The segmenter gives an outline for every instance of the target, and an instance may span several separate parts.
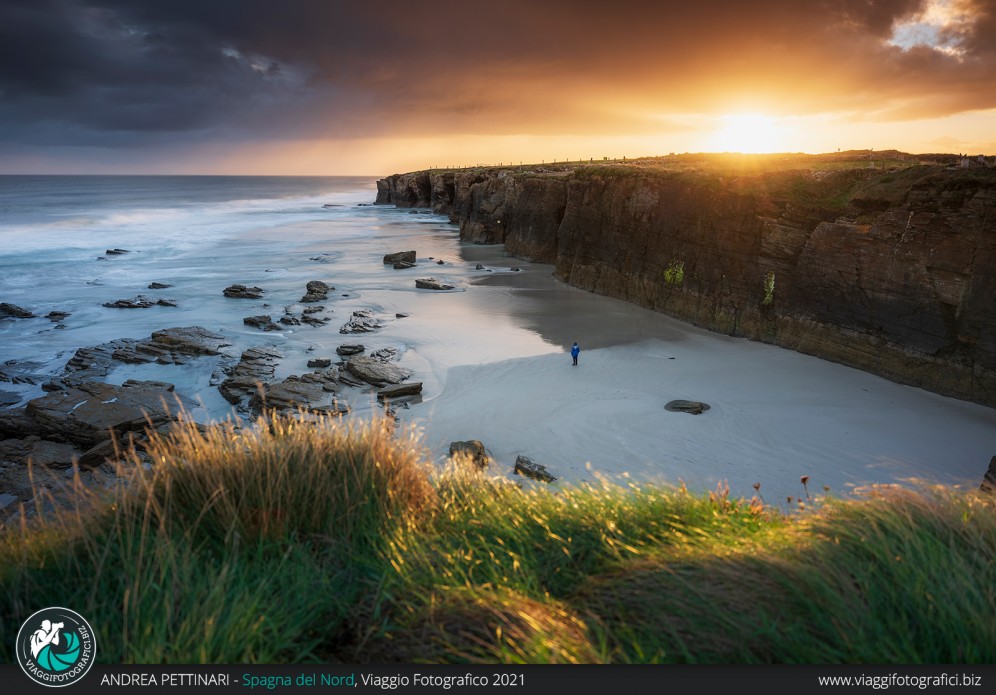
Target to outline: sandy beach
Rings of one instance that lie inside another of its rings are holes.
[[[804,494],[799,477],[810,475],[809,491],[848,495],[856,486],[919,479],[976,487],[996,446],[996,410],[897,384],[851,368],[773,346],[712,333],[620,301],[576,290],[554,280],[550,266],[524,263],[522,273],[479,278],[469,293],[479,292],[482,304],[501,305],[518,327],[538,333],[551,347],[546,354],[517,356],[449,367],[439,393],[412,407],[412,418],[425,428],[425,442],[441,460],[453,439],[482,440],[498,462],[497,471],[507,473],[520,453],[542,463],[565,483],[594,479],[597,473],[616,479],[651,480],[709,490],[726,480],[735,496],[750,496],[757,481],[766,500],[773,503]],[[673,399],[700,400],[712,407],[701,415],[667,412],[663,405]],[[463,248],[468,262],[494,262],[500,258],[500,247],[467,247]],[[578,367],[572,367],[568,350],[575,339],[583,346]]]

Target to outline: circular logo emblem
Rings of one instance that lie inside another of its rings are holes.
[[[18,633],[16,645],[16,657],[25,673],[36,682],[48,687],[63,687],[74,683],[86,675],[95,660],[96,646],[93,630],[84,618],[74,611],[60,607],[51,607],[36,612],[23,623]]]

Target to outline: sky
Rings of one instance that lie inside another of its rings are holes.
[[[430,167],[628,157],[699,151],[812,152],[865,148],[996,155],[996,0],[599,0],[436,0],[432,2],[300,0],[0,0],[0,173],[383,174]]]

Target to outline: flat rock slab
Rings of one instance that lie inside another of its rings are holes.
[[[113,308],[147,308],[158,305],[160,306],[177,307],[176,301],[171,299],[155,299],[147,297],[143,295],[139,295],[129,299],[122,299],[111,302],[102,303],[104,307]]]
[[[129,339],[118,339],[97,346],[80,348],[66,364],[64,378],[51,381],[52,388],[62,388],[61,382],[72,384],[106,377],[115,366],[117,362],[133,364],[157,362],[161,364],[182,364],[191,356],[214,356],[222,354],[221,349],[230,345],[225,337],[198,326],[169,328],[154,332],[149,338],[139,340]]]
[[[324,372],[311,373],[300,376],[293,375],[278,383],[265,385],[250,398],[249,407],[256,416],[265,410],[288,411],[304,411],[339,415],[348,412],[348,407],[337,399],[338,383],[338,370],[334,368]]]
[[[221,348],[231,344],[225,337],[198,326],[191,327],[175,327],[153,332],[149,340],[153,347],[163,347],[177,353],[188,355],[219,355]]]
[[[353,358],[346,363],[347,370],[356,377],[375,386],[382,386],[388,383],[393,384],[398,384],[411,376],[412,371],[376,358],[363,356]]]
[[[416,279],[416,288],[435,290],[450,290],[454,289],[454,286],[443,283],[433,278],[423,278],[419,279]]]
[[[176,419],[177,401],[170,391],[158,385],[135,382],[128,386],[117,386],[100,382],[89,382],[29,401],[26,407],[26,414],[35,420],[45,434],[53,434],[85,447],[90,447],[112,437],[111,432],[144,431],[148,426],[157,427]]]
[[[711,408],[708,404],[701,402],[682,400],[672,400],[665,405],[665,409],[671,412],[683,412],[698,415]]]
[[[0,407],[5,407],[17,404],[21,399],[21,395],[15,392],[0,390]]]
[[[235,284],[224,289],[223,293],[225,297],[235,298],[258,299],[263,297],[264,289],[255,286],[251,287],[239,284]]]
[[[365,346],[361,344],[344,344],[336,347],[336,352],[341,356],[349,356],[358,354],[364,352]]]
[[[412,382],[414,383],[402,384],[386,388],[378,391],[376,396],[378,400],[389,400],[406,396],[417,395],[422,392],[422,382]]]
[[[76,448],[69,444],[43,440],[33,442],[26,458],[34,464],[50,468],[70,468],[74,459],[78,457],[79,453]]]
[[[238,405],[245,397],[257,392],[259,385],[273,378],[278,361],[283,356],[280,352],[273,348],[259,346],[245,350],[242,354],[238,363],[231,371],[228,378],[219,385],[219,392],[228,402]]]

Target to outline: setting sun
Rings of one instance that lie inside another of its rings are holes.
[[[776,119],[762,114],[731,114],[722,117],[722,126],[710,140],[710,149],[714,151],[749,153],[753,154],[774,152],[783,147],[777,125]]]

